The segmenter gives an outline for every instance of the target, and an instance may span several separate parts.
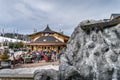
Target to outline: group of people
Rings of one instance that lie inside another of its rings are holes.
[[[27,53],[31,55],[33,61],[36,60],[37,60],[38,63],[40,60],[45,60],[47,62],[52,61],[56,61],[60,58],[60,54],[62,53],[58,53],[54,50],[38,50],[34,51],[30,52],[32,53]]]
[[[21,54],[17,54],[14,52],[15,51],[11,49],[10,51],[12,64],[21,63],[29,63],[27,62],[31,63],[38,62],[39,64],[39,61],[44,60],[47,62],[51,62],[56,61],[60,59],[60,55],[64,52],[62,51],[56,52],[56,50],[39,50],[33,51],[29,50],[26,52],[22,52]]]

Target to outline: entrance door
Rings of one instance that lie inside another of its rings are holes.
[[[61,47],[59,45],[58,48],[58,53],[60,51]]]
[[[33,46],[31,46],[31,47],[33,51]]]

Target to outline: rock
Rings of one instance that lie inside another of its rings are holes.
[[[91,21],[88,20],[88,21],[81,22],[77,28],[75,28],[75,30],[72,35],[72,37],[73,37],[74,34],[74,38],[71,38],[70,38],[66,51],[64,55],[66,59],[63,63],[62,61],[64,60],[61,60],[60,67],[60,68],[64,66],[64,67],[65,69],[66,70],[62,71],[61,75],[64,75],[62,79],[63,80],[114,80],[118,80],[120,79],[120,75],[117,74],[120,74],[120,31],[117,30],[120,30],[120,25],[117,23],[120,23],[120,21],[114,22],[114,20],[109,22]],[[65,65],[69,65],[67,66],[65,66]],[[77,29],[77,33],[76,31]],[[60,58],[62,59],[64,58]],[[63,65],[61,64],[65,64]]]
[[[50,69],[46,70],[36,70],[34,73],[34,80],[60,80],[59,73],[59,72],[53,69]]]
[[[35,71],[35,79],[33,80],[42,80],[44,77],[44,80],[84,80],[119,80],[120,78],[120,24],[120,20],[115,20],[117,19],[108,22],[89,20],[82,22],[77,26],[71,36],[70,40],[68,41],[67,48],[64,54],[61,55],[60,62],[59,71],[51,70],[47,70],[37,71],[37,75]]]

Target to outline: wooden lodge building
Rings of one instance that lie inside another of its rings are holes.
[[[53,50],[53,49],[57,51],[58,51],[64,48],[65,46],[66,48],[66,44],[69,38],[69,36],[67,36],[61,33],[51,30],[47,24],[47,27],[42,31],[38,32],[28,35],[31,40],[30,43],[27,44],[30,49],[33,50]]]

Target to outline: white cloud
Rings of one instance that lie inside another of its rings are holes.
[[[35,0],[28,0],[30,1],[26,0],[23,0],[23,4],[24,3],[28,5],[32,8],[36,10],[41,11],[49,12],[49,11],[53,10],[54,6],[52,3],[49,3],[45,1]]]
[[[0,26],[3,25],[5,25],[7,32],[7,29],[13,31],[13,29],[19,29],[19,32],[22,33],[32,33],[31,31],[35,28],[42,30],[44,29],[46,24],[50,24],[51,25],[49,26],[57,31],[59,31],[61,27],[62,28],[64,32],[70,35],[75,27],[77,26],[80,21],[87,19],[100,19],[109,18],[111,13],[118,13],[120,12],[119,7],[120,7],[119,3],[120,1],[118,0],[109,0],[109,3],[108,0],[70,0],[0,0]],[[61,26],[58,24],[62,24]]]
[[[19,13],[15,15],[21,14],[21,16],[26,17],[31,17],[33,15],[32,11],[27,8],[26,5],[25,5],[21,3],[18,3],[14,5],[14,7],[16,11],[17,12]]]

